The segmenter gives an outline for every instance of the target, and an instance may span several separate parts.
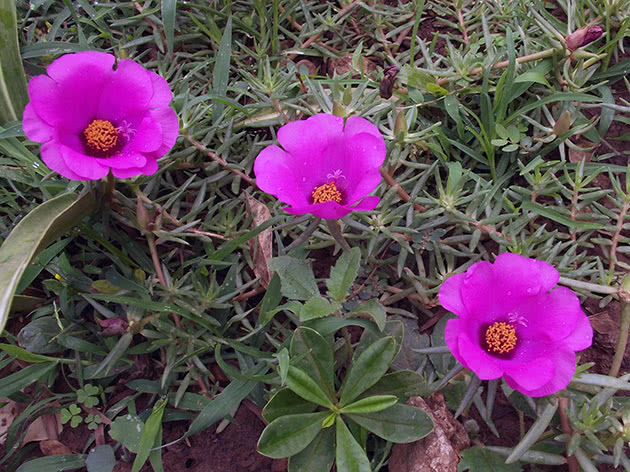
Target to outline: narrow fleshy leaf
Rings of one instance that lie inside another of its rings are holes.
[[[17,21],[16,2],[12,0],[0,0],[0,126],[11,121],[20,120],[25,106],[29,101],[25,74],[22,63],[17,33]]]

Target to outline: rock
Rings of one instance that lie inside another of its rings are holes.
[[[425,400],[420,397],[411,397],[407,404],[424,409],[432,417],[434,424],[434,431],[424,438],[413,443],[394,445],[389,465],[390,472],[456,472],[460,457],[458,452],[469,447],[470,443],[468,436],[463,426],[456,420],[451,412],[447,409],[443,395],[437,392]]]

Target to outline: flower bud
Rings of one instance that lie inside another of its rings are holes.
[[[566,37],[565,42],[567,49],[574,51],[579,48],[583,47],[600,38],[603,34],[603,30],[601,26],[597,25],[595,26],[590,26],[582,27]]]

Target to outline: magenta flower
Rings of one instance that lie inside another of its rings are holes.
[[[111,171],[116,178],[128,178],[141,174],[152,175],[158,168],[156,160],[170,150],[176,140],[179,131],[177,115],[169,106],[172,96],[167,82],[161,77],[131,60],[120,60],[114,70],[114,56],[106,53],[87,51],[62,56],[47,66],[47,75],[34,76],[29,83],[30,102],[24,110],[23,127],[26,135],[30,140],[42,143],[41,152],[42,159],[47,166],[67,178],[75,180],[91,180],[103,178]]]
[[[566,287],[555,287],[559,279],[558,271],[547,262],[526,258],[516,254],[504,253],[499,255],[494,263],[478,262],[469,267],[466,273],[453,275],[442,284],[439,293],[440,305],[460,317],[447,321],[445,333],[445,341],[455,358],[465,367],[471,370],[482,380],[496,379],[503,376],[510,387],[532,397],[549,395],[566,387],[575,373],[576,352],[591,346],[593,332],[589,320],[581,309],[578,297]]]
[[[386,151],[384,139],[376,127],[364,118],[352,116],[345,121],[342,117],[326,114],[317,114],[305,120],[291,122],[278,129],[277,137],[282,148],[272,145],[263,149],[257,157],[254,166],[256,182],[260,189],[275,196],[290,206],[283,209],[292,214],[303,214],[310,213],[320,218],[331,219],[341,218],[353,211],[365,211],[374,209],[380,200],[378,196],[365,196],[381,183],[380,167],[385,159]]]

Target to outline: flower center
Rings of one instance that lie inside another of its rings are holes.
[[[85,144],[90,151],[96,155],[111,156],[118,145],[119,131],[110,121],[96,119],[91,121],[89,125],[84,129],[83,134]]]
[[[334,201],[341,204],[342,198],[341,192],[338,190],[335,181],[328,183],[315,187],[312,193],[313,203],[321,203],[330,201]]]
[[[513,325],[505,322],[495,322],[486,329],[485,334],[486,349],[490,353],[506,354],[512,351],[515,347],[518,339]]]

